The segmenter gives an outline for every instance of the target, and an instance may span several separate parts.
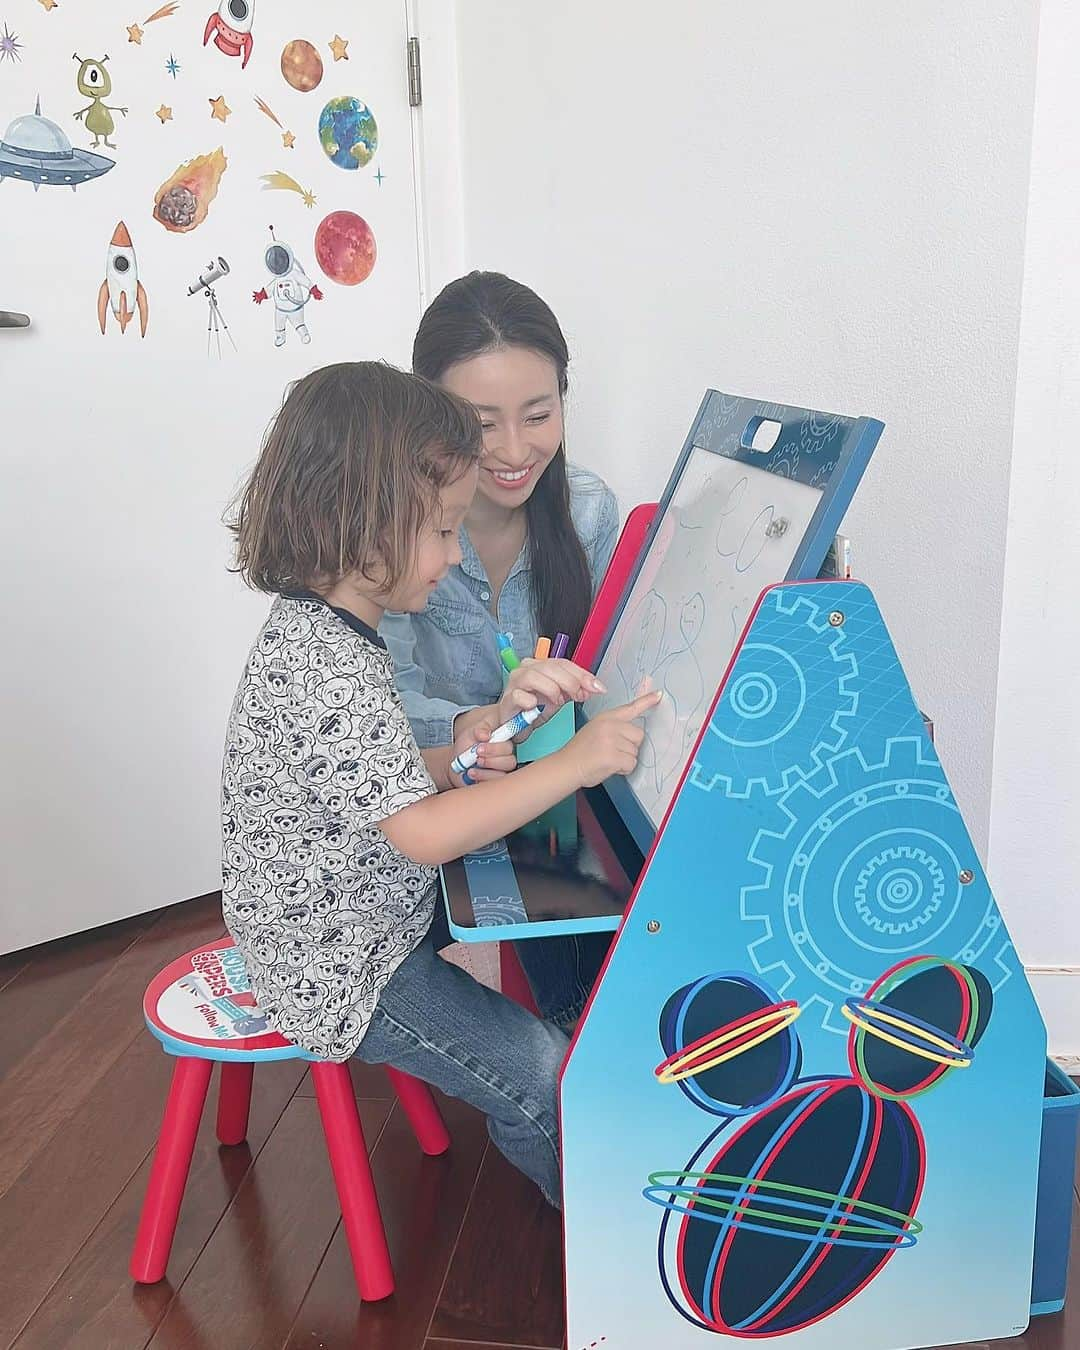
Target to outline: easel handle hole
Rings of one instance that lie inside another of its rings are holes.
[[[782,422],[757,416],[748,421],[740,439],[741,448],[764,454],[771,453],[783,429]]]

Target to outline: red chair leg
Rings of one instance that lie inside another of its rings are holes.
[[[398,1099],[409,1121],[422,1151],[429,1156],[440,1156],[450,1148],[450,1137],[438,1107],[427,1084],[387,1065],[386,1070]]]
[[[363,1301],[377,1301],[389,1297],[394,1292],[394,1277],[348,1065],[321,1062],[312,1064],[311,1070],[358,1288]]]
[[[130,1263],[130,1276],[139,1283],[155,1283],[164,1278],[212,1069],[210,1060],[177,1057]]]
[[[535,1015],[539,1016],[539,1012],[529,984],[511,942],[504,941],[499,943],[500,973],[500,988],[502,993]]]
[[[220,1075],[216,1129],[218,1139],[221,1144],[231,1146],[242,1144],[246,1140],[254,1067],[254,1063],[232,1062],[222,1062]]]

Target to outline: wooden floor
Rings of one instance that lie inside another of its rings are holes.
[[[454,1147],[444,1159],[422,1159],[380,1072],[362,1067],[354,1074],[398,1282],[395,1298],[379,1305],[358,1305],[311,1087],[300,1065],[268,1065],[257,1073],[248,1145],[219,1149],[208,1109],[194,1159],[166,1283],[134,1288],[125,1272],[171,1064],[142,1026],[139,998],[148,980],[167,960],[223,931],[216,897],[209,897],[0,960],[0,1347],[40,1350],[317,1350],[357,1346],[367,1350],[493,1350],[508,1346],[558,1350],[563,1344],[560,1225],[557,1217],[489,1145],[482,1120],[468,1107],[444,1103]],[[1066,1314],[1036,1320],[1025,1337],[993,1344],[1039,1350],[1080,1350],[1080,1290],[1076,1287]]]

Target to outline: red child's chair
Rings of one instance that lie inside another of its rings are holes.
[[[309,1061],[359,1293],[363,1300],[377,1301],[393,1294],[394,1277],[348,1065],[320,1061],[269,1028],[254,1002],[243,961],[230,937],[224,937],[170,962],[149,985],[142,1003],[147,1025],[176,1063],[132,1255],[129,1273],[139,1283],[155,1283],[164,1277],[214,1061],[221,1062],[216,1136],[223,1145],[239,1145],[246,1137],[254,1066],[269,1060],[300,1059]],[[445,1153],[451,1141],[428,1086],[387,1065],[388,1076],[424,1153],[435,1156]]]

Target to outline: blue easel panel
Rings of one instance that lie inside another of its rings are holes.
[[[838,1350],[899,1350],[1016,1335],[1028,1324],[1046,1036],[1029,987],[874,600],[862,584],[838,582],[775,587],[764,594],[710,716],[572,1052],[562,1083],[569,1350],[600,1342],[614,1350],[704,1347],[726,1337]]]

